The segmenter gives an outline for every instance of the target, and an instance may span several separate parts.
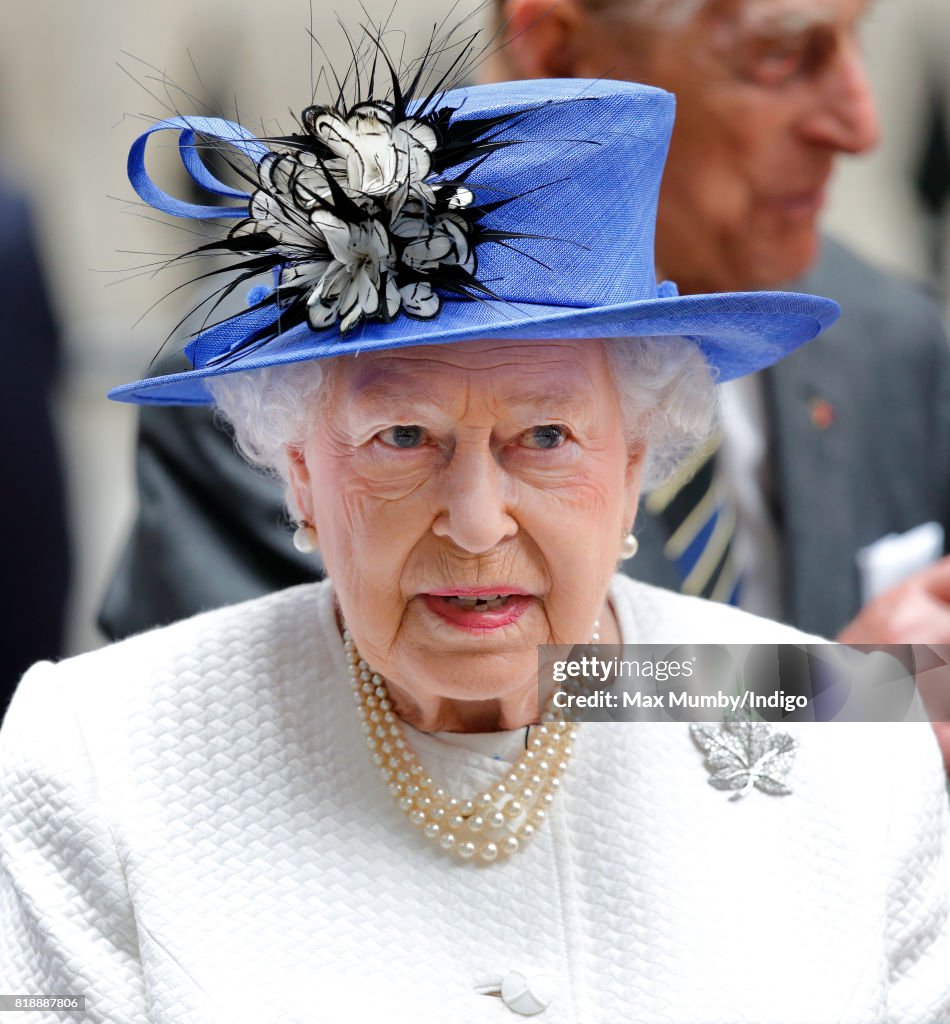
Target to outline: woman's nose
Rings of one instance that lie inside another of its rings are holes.
[[[436,536],[450,541],[463,551],[473,554],[485,553],[517,533],[519,525],[511,513],[511,503],[513,483],[497,460],[489,444],[456,445],[449,464],[443,471],[436,515],[431,528]]]

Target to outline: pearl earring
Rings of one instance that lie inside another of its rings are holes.
[[[301,553],[308,554],[318,551],[318,537],[316,529],[311,525],[307,523],[301,523],[294,532],[293,537],[293,543],[296,550]]]
[[[620,556],[622,560],[627,560],[634,557],[638,550],[639,544],[637,539],[632,532],[628,532],[621,542]]]

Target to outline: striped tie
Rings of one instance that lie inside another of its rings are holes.
[[[715,454],[721,440],[717,437],[680,468],[672,479],[648,496],[645,503],[648,511],[661,519],[669,535],[663,552],[676,566],[684,593],[738,606],[741,588],[741,569],[735,551],[736,508],[730,493],[716,467]]]

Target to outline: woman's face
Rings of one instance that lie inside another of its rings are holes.
[[[451,701],[516,702],[535,686],[538,644],[586,642],[602,609],[608,581],[615,568],[622,536],[632,527],[638,494],[643,451],[628,451],[620,405],[601,341],[483,341],[372,352],[340,359],[333,370],[331,402],[318,415],[302,447],[291,450],[291,482],[303,517],[313,524],[347,624],[363,657],[390,681],[394,694],[420,710]],[[450,727],[451,715],[442,715],[441,727]]]

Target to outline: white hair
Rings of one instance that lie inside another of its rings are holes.
[[[647,491],[663,483],[683,460],[708,441],[717,421],[717,393],[713,373],[695,343],[679,337],[649,337],[605,340],[605,350],[623,412],[626,439],[630,448],[647,448],[642,487]],[[328,405],[333,392],[334,364],[341,358],[293,363],[226,375],[206,381],[218,411],[232,427],[237,446],[247,460],[283,482],[288,509],[293,517],[299,518],[289,480],[288,448],[302,447],[317,417]]]

